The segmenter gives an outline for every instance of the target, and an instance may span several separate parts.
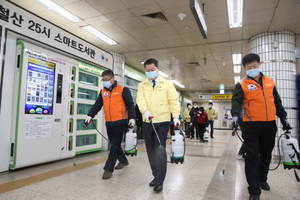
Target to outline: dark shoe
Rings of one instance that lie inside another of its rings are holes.
[[[194,139],[194,137],[189,138],[192,139]]]
[[[129,163],[121,163],[119,162],[115,167],[114,169],[118,170],[123,168],[125,166],[129,165]]]
[[[260,187],[261,189],[269,191],[270,189],[270,188],[269,184],[265,182],[261,182],[260,185]]]
[[[212,137],[211,135],[211,139],[214,139],[213,135]]]
[[[204,139],[200,139],[200,143],[204,143],[205,142]]]
[[[157,192],[161,192],[163,188],[163,183],[161,183],[157,182],[154,187],[153,190]]]
[[[249,200],[260,200],[260,195],[250,195],[250,196]]]
[[[154,178],[149,184],[149,186],[153,187],[154,185],[155,187],[156,181]]]
[[[112,174],[113,173],[109,171],[105,171],[103,174],[102,179],[107,179],[111,178]]]

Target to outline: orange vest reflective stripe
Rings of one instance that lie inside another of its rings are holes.
[[[105,120],[108,122],[111,122],[120,120],[124,119],[128,119],[128,112],[124,101],[122,95],[124,87],[120,86],[121,85],[116,85],[113,89],[111,93],[110,91],[103,89],[101,91],[101,96],[102,94],[104,112],[105,116]]]
[[[243,105],[243,121],[274,121],[276,118],[276,109],[274,101],[273,90],[275,86],[273,79],[265,76],[262,77],[262,83],[263,87],[258,83],[252,79],[246,76],[240,82],[244,94]]]

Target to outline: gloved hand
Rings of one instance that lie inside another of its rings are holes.
[[[132,127],[136,124],[135,123],[134,119],[130,119],[128,125],[128,126]]]
[[[282,126],[282,130],[288,130],[292,129],[292,128],[289,123],[287,119],[281,119],[281,123],[283,127]]]
[[[208,131],[208,127],[206,127],[206,131]]]
[[[174,126],[180,126],[180,122],[181,123],[179,119],[175,117],[173,118]]]
[[[146,110],[144,113],[144,120],[146,121],[150,121],[149,118],[151,116],[152,116],[150,112]]]
[[[84,123],[85,125],[86,126],[91,123],[92,118],[93,117],[87,116]]]
[[[233,117],[232,122],[232,130],[235,132],[238,126],[238,122],[236,121],[238,121],[238,117],[234,116],[236,117]]]

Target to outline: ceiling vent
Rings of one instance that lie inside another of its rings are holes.
[[[140,16],[141,19],[148,27],[153,26],[164,24],[168,22],[167,18],[165,16],[162,12],[155,12],[157,13],[152,13]]]
[[[187,65],[190,66],[200,66],[198,62],[188,62]]]
[[[201,78],[200,83],[210,83],[212,81],[207,79],[206,79],[202,79]]]

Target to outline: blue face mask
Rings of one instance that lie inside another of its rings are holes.
[[[257,77],[260,73],[260,68],[255,68],[257,69],[254,69],[246,71],[246,73],[248,76],[253,78]]]
[[[157,70],[150,72],[145,72],[146,76],[151,79],[155,78],[159,75],[158,74]]]
[[[109,88],[112,84],[111,85],[110,81],[103,81],[103,86],[107,88]]]

